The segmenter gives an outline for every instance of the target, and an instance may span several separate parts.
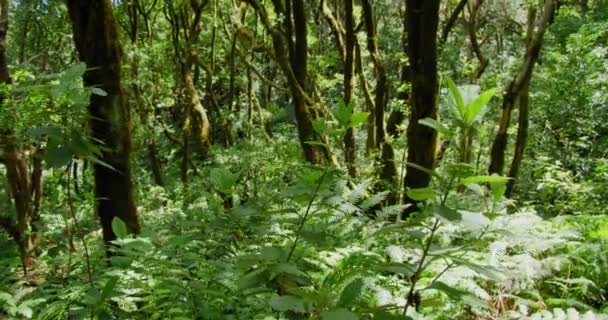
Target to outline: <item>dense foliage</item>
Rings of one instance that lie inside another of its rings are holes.
[[[0,0],[0,181],[0,319],[490,319],[608,319],[608,1],[416,0],[240,0]]]

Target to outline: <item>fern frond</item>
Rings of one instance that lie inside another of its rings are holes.
[[[386,199],[387,197],[390,193],[390,191],[384,191],[377,193],[368,198],[361,202],[360,207],[364,210],[366,211],[377,205]]]

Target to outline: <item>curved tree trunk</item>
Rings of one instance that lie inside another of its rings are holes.
[[[331,160],[330,152],[327,146],[318,144],[326,141],[325,137],[315,132],[313,126],[313,122],[317,117],[315,107],[316,101],[310,97],[307,82],[307,56],[308,52],[306,18],[306,12],[303,0],[289,0],[285,1],[277,0],[272,1],[276,14],[284,17],[281,32],[272,24],[264,6],[257,0],[246,1],[255,9],[265,29],[272,37],[274,53],[274,58],[286,77],[293,99],[299,139],[306,161],[317,164],[325,163]]]
[[[69,15],[73,26],[74,40],[81,60],[87,64],[88,69],[84,76],[85,85],[98,87],[106,92],[105,96],[91,95],[89,108],[91,137],[93,142],[97,143],[102,152],[99,160],[111,166],[112,168],[99,164],[94,165],[96,209],[102,225],[104,241],[108,242],[116,239],[111,224],[116,216],[125,222],[130,233],[138,233],[140,228],[132,191],[130,156],[131,147],[129,107],[121,83],[121,51],[116,23],[109,0],[67,0]]]
[[[437,132],[433,129],[419,124],[419,120],[426,118],[437,119],[436,99],[438,86],[437,65],[437,35],[440,0],[407,0],[406,13],[408,24],[408,56],[411,64],[412,80],[411,105],[410,121],[407,129],[408,143],[408,151],[407,161],[430,170],[434,169],[437,140]],[[429,174],[409,166],[404,181],[405,188],[422,188],[428,186],[431,178]],[[415,210],[415,201],[406,196],[403,202],[413,204],[405,215]]]
[[[541,50],[543,37],[551,22],[556,9],[556,0],[545,0],[542,17],[538,24],[538,31],[534,34],[526,47],[526,52],[523,64],[518,73],[507,86],[502,106],[502,110],[498,129],[491,150],[491,160],[489,168],[489,173],[502,174],[504,168],[505,156],[508,140],[507,133],[513,108],[516,99],[520,94],[525,85],[530,81],[535,63],[538,59]],[[531,10],[528,18],[530,23],[534,24],[534,15]]]

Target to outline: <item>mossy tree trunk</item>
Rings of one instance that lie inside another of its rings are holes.
[[[411,109],[407,134],[408,140],[407,161],[429,170],[434,169],[437,141],[437,132],[433,129],[420,124],[419,120],[426,118],[437,119],[437,94],[438,86],[437,63],[437,35],[440,0],[407,0],[406,7],[406,15],[408,31],[408,57],[410,62],[412,75],[411,104]],[[428,173],[413,167],[408,167],[404,182],[405,188],[422,188],[428,186],[431,178]],[[406,215],[415,210],[415,201],[406,196],[403,202],[413,204],[405,213]]]
[[[13,239],[17,245],[25,276],[36,262],[37,255],[36,248],[39,242],[39,234],[37,225],[39,218],[38,212],[42,189],[41,163],[39,158],[35,159],[33,152],[21,146],[15,137],[13,128],[0,128],[0,161],[5,165],[8,185],[15,208],[16,219],[3,215],[0,219],[0,225]],[[0,84],[11,84],[11,79],[8,64],[6,40],[9,26],[9,0],[0,0]],[[0,108],[4,108],[8,97],[0,95]],[[31,171],[29,163],[32,158],[34,162]]]
[[[131,151],[130,118],[128,102],[121,85],[121,50],[116,22],[112,10],[112,6],[110,0],[67,0],[68,8],[73,28],[74,40],[81,61],[87,64],[88,69],[84,76],[84,85],[97,87],[105,91],[106,95],[91,95],[89,108],[91,140],[102,150],[99,160],[110,166],[94,164],[96,210],[101,222],[104,240],[108,242],[116,239],[112,226],[112,221],[116,216],[125,222],[130,233],[138,233],[140,229],[132,189],[130,155]]]

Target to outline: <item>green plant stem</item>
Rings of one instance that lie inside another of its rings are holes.
[[[324,180],[328,171],[327,167],[323,174],[320,178],[318,183],[307,206],[305,213],[301,220],[296,233],[296,236],[287,257],[286,262],[289,262],[292,257],[295,250],[301,234],[303,228],[307,220],[311,210],[313,202],[316,198]]]
[[[408,294],[406,298],[406,303],[403,312],[403,316],[405,316],[409,307],[412,303],[412,299],[414,295],[415,288],[418,281],[421,273],[425,267],[425,263],[428,256],[433,239],[436,232],[440,228],[440,223],[439,219],[435,219],[435,221],[425,245],[421,259],[418,264],[417,268],[415,272],[411,278],[411,285]],[[456,177],[452,177],[449,182],[445,192],[441,200],[441,206],[444,206],[446,202],[451,188]]]
[[[80,233],[81,229],[78,222],[73,204],[71,192],[71,170],[67,170],[67,202],[71,216],[74,221],[74,225],[76,229],[76,232]],[[81,235],[81,242],[82,242],[85,256],[86,268],[90,287],[94,287],[92,272],[89,253],[88,248],[84,235]],[[71,161],[68,167],[69,169],[71,166]]]
[[[452,260],[451,262],[447,264],[445,268],[439,273],[435,276],[428,286],[421,290],[422,291],[427,289],[434,283],[450,269],[456,264]],[[480,240],[485,234],[489,228],[488,224],[482,231],[476,240]],[[466,250],[459,255],[458,258],[459,259],[463,258],[470,250]]]
[[[412,303],[412,298],[414,295],[414,291],[417,283],[419,279],[420,274],[422,271],[432,243],[435,233],[438,229],[440,224],[439,219],[435,219],[435,222],[432,228],[426,244],[424,248],[423,253],[421,259],[418,264],[417,268],[415,272],[411,278],[411,285],[406,299],[406,303],[404,307],[403,314],[405,316],[409,307]]]

